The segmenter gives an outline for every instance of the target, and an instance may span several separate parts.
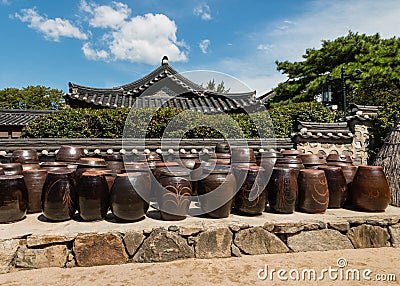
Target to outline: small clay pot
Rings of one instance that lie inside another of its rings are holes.
[[[269,205],[272,211],[279,213],[290,214],[294,212],[295,208],[296,200],[298,192],[297,175],[295,169],[285,168],[274,168],[270,179],[267,186],[267,194]]]
[[[328,183],[329,195],[329,203],[328,208],[340,208],[344,205],[347,198],[347,192],[348,190],[346,180],[342,170],[340,167],[328,166],[323,168]]]
[[[14,150],[11,156],[10,162],[13,163],[29,164],[34,163],[39,163],[39,159],[36,150],[31,149],[29,150]]]
[[[22,167],[21,163],[3,163],[5,164],[0,164],[0,166],[3,170],[5,175],[22,175]]]
[[[357,171],[351,184],[350,191],[351,200],[355,207],[361,210],[366,211],[375,212],[384,211],[390,203],[390,191],[387,179],[381,166],[359,166]]]
[[[48,171],[45,182],[43,186],[41,199],[43,215],[48,219],[54,221],[62,221],[71,219],[75,213],[76,209],[77,194],[76,185],[74,178],[74,171],[67,169],[59,169],[57,170]]]
[[[232,204],[236,189],[236,181],[234,176],[231,172],[231,168],[224,166],[216,166],[212,167],[203,167],[203,173],[207,176],[198,182],[198,192],[201,209],[210,217],[215,218],[224,218],[229,216],[232,208]]]
[[[126,173],[117,175],[110,193],[110,203],[111,211],[118,221],[135,221],[144,217],[149,207],[148,199],[151,188],[150,172],[133,172],[131,173]]]
[[[109,207],[109,191],[107,182],[103,172],[99,171],[85,171],[82,175],[79,181],[78,186],[78,195],[79,207],[78,211],[81,218],[86,221],[95,221],[102,220],[106,217]]]
[[[22,175],[0,175],[0,223],[7,223],[20,220],[24,218],[26,214],[27,210],[28,202],[28,193],[25,185],[24,180]]]
[[[186,168],[176,167],[172,167],[168,168],[165,168],[160,171],[159,181],[163,188],[160,193],[157,194],[157,199],[159,206],[160,210],[161,218],[165,220],[180,220],[185,219],[188,213],[189,208],[190,204],[190,197],[192,193],[192,186],[190,180],[190,174]]]
[[[36,213],[41,212],[41,197],[43,186],[47,176],[47,170],[41,169],[33,169],[31,170],[24,170],[23,173],[25,183],[28,193],[28,204],[27,213]]]
[[[299,190],[298,195],[298,209],[303,212],[310,213],[323,213],[327,210],[329,203],[329,192],[328,185],[325,174],[323,170],[303,169],[299,171],[298,182],[298,186]]]
[[[74,146],[62,145],[59,149],[56,155],[56,161],[71,162],[76,162],[81,159],[84,155],[84,151],[83,147],[79,146]]]
[[[254,151],[252,148],[246,148],[234,147],[236,148],[232,148],[231,155],[231,163],[232,165],[236,163],[256,163],[256,159]]]
[[[112,171],[117,174],[119,174],[123,172],[124,166],[124,156],[122,155],[103,155],[102,157],[105,161],[108,169]]]
[[[239,190],[238,191],[235,197],[234,207],[237,212],[248,215],[259,215],[264,211],[267,197],[266,196],[266,191],[267,181],[265,181],[265,171],[262,167],[258,166],[252,166],[248,167],[238,167],[234,168],[234,172],[236,180],[236,185]]]

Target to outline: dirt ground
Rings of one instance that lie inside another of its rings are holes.
[[[78,267],[69,269],[51,268],[20,271],[0,275],[0,285],[6,286],[17,285],[31,286],[38,285],[114,285],[182,285],[186,286],[191,285],[400,285],[400,249],[392,248],[374,249],[343,250],[333,251],[262,255],[258,256],[244,256],[240,258],[202,259],[192,259],[163,263],[142,264],[136,263],[121,265],[92,267],[88,268]],[[396,277],[396,281],[385,282],[377,280],[393,280]],[[358,272],[361,280],[356,280]],[[316,276],[312,275],[314,269]]]

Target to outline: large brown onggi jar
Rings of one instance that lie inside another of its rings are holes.
[[[65,169],[59,169],[57,170],[48,171],[45,182],[43,186],[41,199],[43,215],[48,219],[54,221],[62,221],[71,219],[75,213],[76,209],[77,193],[73,170]]]
[[[382,166],[359,166],[352,183],[351,182],[350,193],[351,200],[355,207],[361,210],[374,212],[375,211],[384,211],[390,203],[390,191],[387,179],[383,170]]]
[[[265,208],[266,200],[266,190],[267,182],[265,174],[265,170],[259,166],[252,166],[248,167],[235,167],[234,170],[235,177],[238,190],[235,197],[234,208],[238,212],[249,215],[257,215],[262,214]]]
[[[269,205],[272,211],[279,213],[289,214],[295,212],[295,205],[298,192],[297,175],[295,169],[285,168],[274,168],[270,179],[267,186],[267,194]]]
[[[305,169],[299,170],[298,183],[298,209],[303,212],[310,213],[323,213],[327,210],[329,203],[329,194],[328,185],[325,174],[323,170]]]
[[[30,150],[16,150],[12,152],[11,159],[10,158],[11,163],[17,163],[26,164],[39,163],[39,159],[37,153],[37,151],[32,149],[28,149]]]
[[[207,176],[198,182],[198,192],[199,200],[202,211],[206,213],[209,217],[216,218],[224,218],[229,216],[232,208],[232,202],[236,192],[236,180],[229,167],[225,166],[213,166],[203,168],[203,173]]]
[[[86,221],[95,221],[104,219],[106,217],[109,207],[109,191],[107,182],[103,172],[101,171],[85,171],[82,175],[78,183],[78,208],[79,214],[82,219]]]
[[[231,164],[233,165],[237,163],[256,163],[256,159],[254,151],[252,148],[238,147],[233,147],[231,151]]]
[[[6,223],[20,220],[24,218],[26,214],[27,210],[28,202],[28,195],[24,181],[23,176],[21,175],[0,175],[0,223]]]
[[[114,182],[110,195],[110,203],[111,211],[118,221],[135,221],[144,217],[149,207],[149,196],[151,188],[150,172],[137,172],[118,174]]]
[[[58,149],[58,151],[56,154],[56,161],[71,162],[76,162],[83,157],[84,157],[84,151],[83,147],[79,146],[75,146],[63,145]]]
[[[344,205],[347,198],[347,192],[348,190],[346,180],[341,167],[329,166],[319,167],[324,170],[328,185],[329,193],[329,203],[328,208],[340,208]]]
[[[23,175],[25,183],[28,193],[28,204],[27,213],[36,213],[41,212],[41,197],[43,186],[47,176],[47,170],[40,169],[38,170],[34,169],[32,170],[27,170],[23,171]]]
[[[165,168],[160,171],[159,182],[163,187],[157,195],[157,199],[160,211],[161,218],[165,220],[180,220],[185,219],[188,213],[189,208],[190,204],[190,197],[192,193],[192,186],[190,180],[190,174],[186,168],[176,167],[172,167],[168,168]]]

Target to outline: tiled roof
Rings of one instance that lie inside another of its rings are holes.
[[[43,115],[44,114],[48,114],[53,112],[55,111],[47,110],[32,110],[4,109],[0,109],[0,126],[24,126],[35,119]]]
[[[78,85],[73,83],[69,83],[69,93],[65,95],[66,100],[69,105],[73,107],[109,108],[128,107],[175,107],[185,109],[189,109],[205,113],[216,113],[234,111],[241,109],[245,109],[251,112],[259,110],[262,104],[255,96],[255,92],[237,93],[230,93],[226,94],[207,90],[181,75],[168,64],[163,63],[162,65],[146,76],[132,83],[112,88],[94,88]]]
[[[331,123],[307,122],[299,121],[295,129],[297,131],[292,135],[299,139],[313,139],[321,141],[327,140],[328,141],[337,140],[344,141],[351,140],[355,136],[348,127],[347,122]]]

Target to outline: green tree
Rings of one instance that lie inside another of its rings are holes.
[[[229,93],[230,89],[231,88],[226,89],[224,81],[221,81],[217,86],[214,78],[208,82],[207,83],[205,87],[208,90],[215,91],[221,93]]]
[[[347,74],[356,74],[357,69],[362,72],[356,79],[347,81],[348,91],[347,102],[370,105],[381,105],[392,100],[400,94],[400,38],[382,39],[379,34],[369,35],[350,32],[346,36],[338,38],[332,41],[323,39],[321,49],[307,49],[303,57],[304,61],[294,62],[285,61],[281,62],[276,61],[277,69],[288,76],[288,80],[279,84],[275,90],[276,96],[272,99],[273,103],[313,101],[317,95],[321,94],[322,89],[327,83],[329,74],[334,78],[340,77],[343,66]],[[341,93],[341,86],[338,82],[332,88],[334,92],[334,98],[338,103]]]
[[[6,88],[0,91],[0,108],[5,109],[24,109],[47,110],[55,110],[62,109],[66,106],[64,100],[62,96],[63,92],[61,90],[53,89],[49,87],[41,86],[28,86],[21,89],[15,88]]]

